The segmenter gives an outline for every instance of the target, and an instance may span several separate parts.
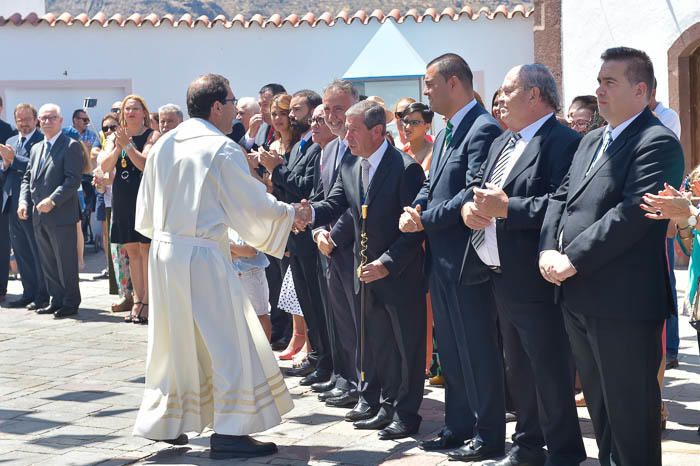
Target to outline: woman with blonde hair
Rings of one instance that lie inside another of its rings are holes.
[[[124,321],[144,324],[148,322],[148,255],[150,240],[137,232],[134,227],[137,196],[148,152],[161,134],[150,127],[150,114],[143,98],[137,95],[129,95],[122,102],[119,115],[119,126],[113,136],[107,139],[106,155],[100,162],[101,172],[108,173],[116,169],[113,187],[112,210],[111,241],[123,245],[127,252],[132,283],[134,303],[130,314]]]

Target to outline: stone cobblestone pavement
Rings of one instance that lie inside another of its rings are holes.
[[[448,464],[445,455],[424,453],[416,447],[416,440],[429,437],[441,427],[444,393],[441,388],[426,386],[422,410],[423,422],[419,436],[399,441],[379,441],[374,432],[355,431],[343,418],[344,410],[324,407],[306,387],[298,387],[298,379],[288,378],[287,383],[295,401],[295,409],[285,417],[283,424],[256,437],[275,442],[280,446],[278,455],[253,460],[213,461],[208,458],[208,432],[193,438],[187,447],[174,447],[130,436],[142,392],[146,344],[146,327],[122,322],[123,314],[111,314],[107,310],[112,299],[106,292],[108,282],[90,280],[104,262],[100,254],[87,254],[87,271],[81,275],[82,308],[76,317],[56,321],[52,316],[40,316],[25,310],[0,308],[0,465],[98,465],[108,466],[130,464],[152,465],[165,464],[200,465],[232,464],[313,465],[377,465],[428,466]],[[700,419],[700,360],[694,334],[683,315],[680,324],[681,335],[680,368],[667,372],[664,394],[671,416],[663,441],[664,465],[679,466],[700,465],[700,437],[696,432]],[[586,410],[579,409],[589,459],[585,464],[594,466],[597,452]],[[22,290],[18,281],[10,281],[10,296]],[[679,285],[685,284],[685,274],[678,270]],[[512,433],[515,424],[508,424],[508,433]]]

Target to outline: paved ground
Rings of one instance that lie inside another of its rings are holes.
[[[0,309],[0,465],[60,465],[185,464],[200,465],[223,464],[207,459],[208,433],[193,439],[188,447],[176,448],[130,436],[142,389],[146,336],[146,327],[121,322],[123,314],[114,315],[106,311],[112,298],[106,294],[106,281],[91,281],[90,277],[101,268],[101,257],[93,252],[87,256],[88,270],[82,276],[83,308],[75,319],[54,320],[52,316],[39,316],[24,310]],[[296,406],[281,425],[264,433],[258,438],[278,442],[281,451],[275,456],[234,464],[313,465],[429,465],[447,464],[445,455],[421,453],[414,439],[387,442],[378,440],[375,433],[356,431],[341,418],[345,410],[324,407],[307,389],[297,386],[297,379],[287,379]],[[698,465],[700,456],[700,437],[695,433],[700,420],[700,361],[697,344],[686,317],[681,317],[681,367],[667,373],[665,395],[672,416],[663,441],[664,463],[672,466]],[[418,439],[428,437],[442,425],[443,390],[427,386],[421,414],[424,419]],[[589,460],[584,464],[594,465],[597,452],[586,410],[579,409]],[[19,282],[10,283],[10,293],[20,292]],[[685,282],[683,273],[679,272],[679,285]],[[509,434],[515,425],[509,423]]]

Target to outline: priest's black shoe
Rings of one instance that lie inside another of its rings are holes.
[[[315,368],[313,364],[307,360],[304,360],[299,367],[293,368],[289,368],[284,371],[284,375],[296,377],[305,377],[311,373],[314,372]]]
[[[419,442],[419,448],[425,451],[438,451],[455,449],[460,447],[464,444],[464,440],[455,436],[449,429],[445,428],[438,436],[433,439]]]
[[[210,458],[215,459],[249,458],[254,457],[271,455],[277,452],[277,447],[274,443],[268,442],[260,442],[249,436],[238,436],[226,435],[214,433],[210,439]]]
[[[517,445],[514,445],[506,456],[502,459],[494,464],[493,466],[543,466],[546,462],[546,454],[543,449],[537,450],[533,450],[521,448]]]
[[[309,386],[315,383],[324,382],[330,380],[331,376],[330,371],[322,369],[317,369],[310,373],[299,382],[300,385],[305,386]]]
[[[341,396],[347,393],[346,392],[346,391],[339,388],[333,388],[332,390],[326,391],[318,395],[318,399],[321,401],[325,401],[330,398],[333,398]]]
[[[469,462],[481,461],[493,459],[503,456],[504,451],[504,447],[497,448],[488,446],[479,441],[471,440],[465,445],[458,449],[448,452],[448,456],[451,460],[455,460]]]
[[[167,443],[173,445],[180,446],[188,444],[189,440],[187,435],[186,434],[182,434],[177,437],[178,438],[168,439],[148,439],[154,441]]]
[[[319,393],[321,393],[329,391],[335,388],[335,384],[336,384],[335,380],[331,379],[325,382],[320,382],[312,384],[311,387],[312,391]]]
[[[332,407],[347,408],[354,407],[357,403],[359,398],[356,392],[347,392],[340,396],[326,399],[326,406]]]
[[[14,300],[7,302],[4,306],[4,307],[13,308],[20,308],[25,307],[31,303],[32,303],[33,299],[29,298],[21,297]]]
[[[62,318],[74,315],[78,313],[78,308],[76,307],[61,307],[61,308],[55,311],[54,314],[54,318]]]
[[[378,409],[372,407],[367,403],[363,400],[361,398],[352,410],[345,414],[345,420],[350,422],[354,422],[372,418],[377,415]]]
[[[40,302],[38,303],[35,301],[30,303],[26,306],[27,311],[28,310],[33,311],[37,311],[37,310],[48,306],[48,302]]]
[[[38,314],[52,314],[61,309],[61,306],[59,306],[52,304],[47,305],[47,306],[40,308],[35,311]]]
[[[374,417],[367,419],[354,422],[353,425],[356,429],[369,430],[379,430],[383,429],[392,423],[392,416],[383,409],[380,409],[378,413]]]
[[[400,420],[394,420],[386,427],[379,432],[378,436],[380,440],[391,440],[405,438],[410,436],[418,432],[420,423],[420,416],[418,421],[409,425]]]

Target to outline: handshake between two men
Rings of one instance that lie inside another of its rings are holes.
[[[464,224],[472,230],[483,230],[495,224],[496,219],[506,219],[508,215],[508,208],[509,198],[502,188],[495,184],[485,183],[484,188],[473,188],[473,200],[464,203],[461,209],[461,216]],[[565,280],[576,274],[576,270],[566,255],[553,250],[548,250],[541,253],[539,261],[539,270],[545,280],[558,286]],[[421,218],[421,205],[414,207],[404,207],[404,211],[399,220],[399,228],[402,232],[409,233],[421,231],[424,229]]]

